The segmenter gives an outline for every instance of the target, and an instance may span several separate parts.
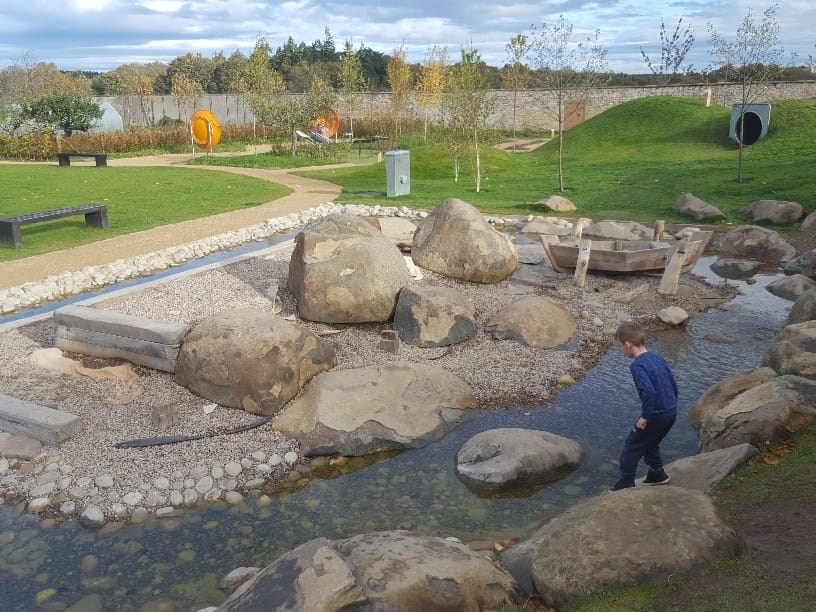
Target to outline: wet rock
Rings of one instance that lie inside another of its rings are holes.
[[[312,380],[303,393],[286,407],[273,422],[274,427],[288,437],[297,439],[303,456],[340,454],[350,456],[366,454],[382,450],[410,448],[421,442],[437,437],[468,416],[468,409],[475,407],[476,401],[470,386],[458,377],[437,366],[410,363],[356,368],[324,373]]]
[[[710,265],[710,269],[719,276],[726,279],[743,279],[751,277],[759,270],[761,266],[760,262],[748,259],[743,259],[720,257]]]
[[[774,281],[768,284],[765,288],[772,294],[790,301],[794,301],[807,291],[816,287],[816,281],[802,274],[797,273]]]
[[[402,341],[420,347],[431,347],[446,346],[466,341],[476,335],[475,307],[468,298],[452,288],[423,286],[411,286],[401,289],[394,316],[393,326]]]
[[[564,476],[582,462],[584,450],[578,442],[544,431],[515,428],[503,428],[484,431],[468,439],[456,454],[456,473],[466,483],[473,486],[493,489],[525,484],[537,484],[555,480]]]
[[[660,320],[667,324],[675,326],[680,325],[688,320],[689,316],[682,308],[675,306],[670,306],[659,311],[657,315]]]
[[[79,520],[82,525],[87,528],[93,529],[101,527],[105,524],[105,517],[103,512],[98,506],[90,505],[82,511]]]

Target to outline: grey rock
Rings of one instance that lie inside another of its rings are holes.
[[[400,291],[394,316],[393,327],[399,334],[400,339],[406,343],[425,348],[451,345],[466,341],[476,334],[475,308],[470,300],[455,289],[443,287],[417,286],[407,286]]]
[[[710,265],[710,269],[722,278],[731,279],[743,279],[751,277],[759,270],[761,266],[760,262],[748,259],[741,259],[724,257],[720,257]]]
[[[778,279],[766,285],[766,290],[777,296],[790,301],[796,301],[802,294],[811,289],[816,288],[816,281],[802,274],[798,273]]]
[[[812,280],[816,280],[816,250],[810,250],[799,255],[785,264],[783,270],[786,275],[800,274]]]
[[[762,364],[782,374],[793,374],[810,378],[816,378],[816,319],[787,325],[777,336],[773,344],[765,354]]]
[[[748,258],[771,263],[783,263],[792,259],[796,256],[796,249],[788,243],[775,231],[758,226],[749,225],[738,227],[728,231],[720,240],[719,249],[719,254],[724,257]]]
[[[752,216],[754,222],[768,221],[773,223],[782,224],[792,223],[797,221],[803,216],[803,209],[800,203],[794,202],[774,200],[758,200],[743,208],[738,211],[739,214]]]
[[[579,465],[585,453],[578,442],[544,431],[515,428],[501,428],[482,432],[468,439],[456,454],[456,473],[466,484],[481,488],[500,488],[508,486],[527,484],[539,484],[559,479]]]
[[[742,392],[762,384],[776,376],[775,371],[767,366],[749,371],[735,374],[719,381],[710,387],[695,403],[689,411],[687,418],[689,422],[695,429],[699,429],[705,417],[719,411],[730,401]]]
[[[758,454],[757,448],[748,443],[743,443],[727,448],[701,453],[697,455],[681,458],[665,466],[665,471],[669,476],[671,485],[690,489],[694,489],[709,493],[715,488],[718,483],[735,469]]]
[[[93,529],[101,527],[105,524],[105,517],[103,512],[98,506],[90,505],[83,510],[80,516],[79,521],[84,527]]]
[[[805,292],[797,298],[792,307],[786,322],[788,325],[810,321],[816,319],[816,288],[812,288]]]
[[[697,220],[721,220],[726,218],[724,213],[718,208],[709,204],[690,193],[684,193],[674,202],[674,210],[687,215],[691,216]]]

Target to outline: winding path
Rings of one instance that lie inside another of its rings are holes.
[[[86,266],[97,266],[121,259],[145,254],[261,223],[268,219],[302,211],[334,200],[341,192],[341,187],[328,182],[291,175],[292,170],[304,170],[309,168],[285,169],[259,169],[217,166],[190,166],[182,164],[191,158],[193,154],[167,154],[156,156],[115,159],[108,159],[109,166],[176,166],[194,171],[201,169],[226,171],[271,181],[292,188],[293,194],[253,207],[190,220],[102,240],[72,248],[5,262],[0,267],[0,289],[18,286],[68,271],[79,270]],[[340,164],[332,167],[343,167],[354,164]]]

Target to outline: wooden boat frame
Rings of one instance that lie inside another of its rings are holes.
[[[584,240],[561,243],[548,236],[540,237],[543,246],[553,268],[558,272],[566,272],[565,268],[576,268],[579,257],[579,251],[583,248],[589,250],[588,270],[607,272],[639,272],[664,270],[679,245],[684,244],[686,253],[681,272],[687,272],[692,269],[704,251],[714,232],[700,231],[690,236],[688,240],[680,241],[657,241],[641,240],[635,241],[613,240]]]

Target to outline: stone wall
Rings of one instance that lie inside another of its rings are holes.
[[[122,116],[125,125],[146,125],[165,117],[187,120],[196,108],[211,110],[223,125],[238,124],[252,124],[255,115],[238,94],[203,95],[195,104],[180,104],[170,95],[152,97],[144,104],[136,97],[118,97],[100,99],[111,103]],[[710,103],[729,106],[740,101],[740,85],[732,83],[714,84],[600,88],[593,90],[585,101],[583,118],[589,118],[623,102],[649,96],[679,96],[699,99],[702,103],[710,98]],[[554,107],[554,94],[545,90],[526,90],[518,92],[516,107],[516,129],[545,130],[558,128],[556,121],[545,109]],[[816,89],[816,82],[812,81],[770,83],[762,101],[771,102],[779,100],[812,98]],[[364,120],[369,117],[381,117],[389,112],[391,101],[390,92],[364,94],[359,103],[354,106],[353,118]],[[496,98],[496,108],[489,120],[489,126],[504,129],[512,129],[513,117],[513,91],[496,90],[490,93]],[[349,106],[340,99],[334,107],[343,120],[349,117]],[[424,117],[421,110],[412,105],[412,115],[419,119]],[[438,113],[431,115],[431,122],[439,118]]]

